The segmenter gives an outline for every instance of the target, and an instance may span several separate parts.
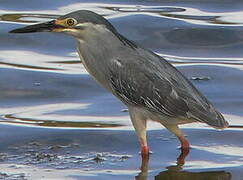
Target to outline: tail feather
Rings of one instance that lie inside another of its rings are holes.
[[[207,111],[201,107],[194,105],[190,110],[191,116],[198,121],[201,122],[205,123],[217,129],[223,129],[229,127],[229,124],[225,119],[222,114],[215,109],[211,104],[210,109],[209,107],[208,111]]]
[[[218,125],[217,126],[211,125],[212,126],[218,129],[224,129],[230,126],[229,125],[229,124],[225,119],[221,113],[216,110],[215,113],[216,111],[217,117],[216,117]]]

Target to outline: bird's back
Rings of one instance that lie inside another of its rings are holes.
[[[127,53],[122,52],[122,56],[118,55],[114,62],[114,58],[109,68],[111,86],[114,91],[113,93],[126,103],[135,106],[145,107],[147,110],[165,115],[169,117],[176,118],[182,117],[206,123],[216,128],[224,128],[228,126],[227,122],[221,114],[214,107],[194,86],[186,77],[173,66],[164,59],[150,51],[141,48],[137,47],[133,51],[133,56],[131,52]]]

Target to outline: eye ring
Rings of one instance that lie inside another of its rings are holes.
[[[66,24],[69,26],[71,26],[75,25],[77,21],[75,19],[71,18],[70,18],[66,20]]]

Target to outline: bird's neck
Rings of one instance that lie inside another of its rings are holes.
[[[78,39],[79,46],[79,50],[81,53],[84,59],[89,61],[91,57],[91,59],[99,60],[102,57],[108,58],[112,55],[113,51],[117,51],[121,46],[121,42],[120,41],[113,33],[109,32],[102,32],[96,33],[88,32],[90,33],[86,36],[83,36],[82,39]]]
[[[116,35],[109,31],[106,32],[89,34],[85,37],[82,37],[82,39],[78,39],[78,51],[83,64],[88,72],[99,82],[104,86],[109,89],[108,85],[106,86],[107,81],[106,83],[108,68],[108,64],[112,59],[116,58],[118,53],[120,52],[121,48],[124,48],[123,44]]]
[[[103,27],[103,26],[98,25],[88,29],[83,33],[82,37],[78,39],[79,46],[79,50],[85,60],[90,60],[91,56],[92,58],[93,59],[98,60],[103,57],[105,61],[108,58],[112,58],[111,56],[117,55],[117,53],[121,50],[119,49],[129,48],[133,48],[133,49],[137,48],[136,44],[127,39],[117,32],[113,26],[109,29]]]

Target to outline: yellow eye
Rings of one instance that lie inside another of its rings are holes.
[[[72,26],[76,24],[76,20],[71,18],[70,18],[66,20],[66,24],[69,26]]]

